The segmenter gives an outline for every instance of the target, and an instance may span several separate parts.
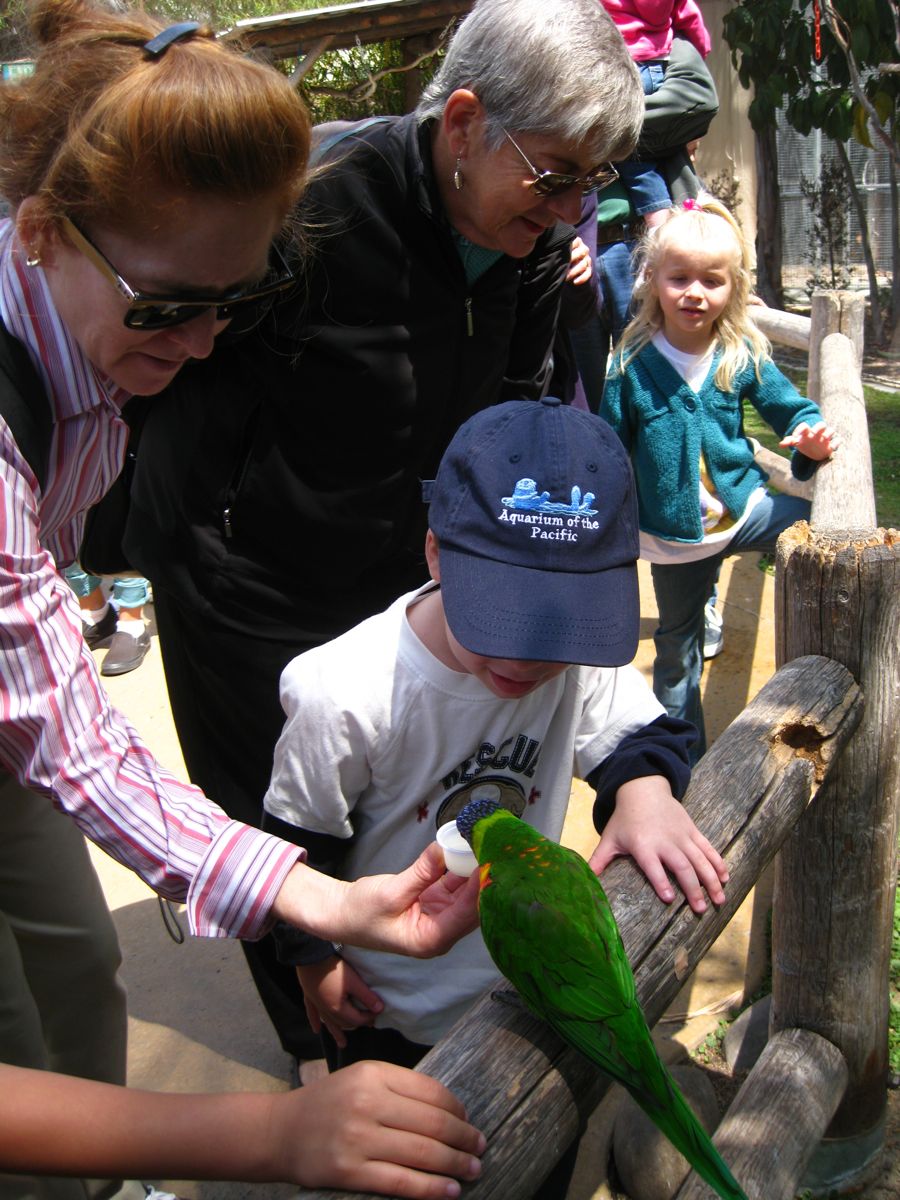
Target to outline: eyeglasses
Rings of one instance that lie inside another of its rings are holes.
[[[62,226],[74,245],[118,291],[130,304],[124,316],[124,325],[130,329],[147,331],[158,330],[187,322],[214,308],[218,320],[228,320],[291,286],[295,279],[294,273],[276,246],[272,245],[269,272],[260,283],[214,296],[190,295],[159,296],[142,293],[132,288],[100,251],[67,216],[62,216]]]
[[[537,196],[548,197],[558,195],[574,187],[579,187],[584,194],[597,191],[613,183],[619,176],[618,172],[611,163],[603,164],[581,177],[563,173],[538,169],[530,160],[515,140],[507,131],[502,130],[522,158],[534,178],[529,184]]]

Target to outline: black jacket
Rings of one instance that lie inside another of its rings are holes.
[[[346,136],[324,154],[331,167],[310,186],[300,212],[308,240],[301,284],[256,332],[218,347],[208,362],[189,365],[152,409],[141,442],[127,546],[132,562],[154,582],[211,619],[258,636],[299,637],[313,645],[347,629],[425,578],[422,548],[427,519],[419,481],[432,476],[455,429],[474,412],[504,399],[538,397],[547,385],[550,353],[572,234],[567,225],[548,230],[527,259],[501,258],[469,288],[432,175],[429,131],[409,116],[376,123]]]

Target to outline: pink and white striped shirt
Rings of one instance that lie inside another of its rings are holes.
[[[191,932],[211,936],[259,937],[271,923],[271,906],[290,868],[304,854],[298,848],[228,818],[196,788],[182,783],[157,763],[125,716],[111,707],[82,634],[79,607],[58,569],[73,561],[81,538],[84,511],[107,491],[122,467],[128,432],[119,412],[128,395],[101,379],[58,318],[41,268],[27,268],[11,221],[0,221],[0,321],[27,347],[46,387],[54,419],[46,484],[43,491],[0,416],[0,767],[68,813],[91,840],[138,874],[160,894],[187,902]]]

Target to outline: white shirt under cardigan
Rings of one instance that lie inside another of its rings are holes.
[[[434,839],[437,826],[464,806],[476,785],[493,787],[522,804],[524,819],[556,841],[561,834],[574,774],[582,777],[609,757],[623,737],[656,720],[664,711],[636,668],[573,667],[521,699],[500,700],[472,675],[454,671],[435,658],[410,628],[406,609],[434,586],[430,583],[331,642],[293,659],[282,674],[281,699],[288,719],[276,749],[272,782],[264,802],[268,812],[303,829],[345,838],[356,835],[340,872],[345,879],[402,869]],[[477,930],[442,957],[426,961],[345,946],[342,955],[385,1002],[376,1026],[396,1029],[412,1041],[433,1045],[498,977]]]

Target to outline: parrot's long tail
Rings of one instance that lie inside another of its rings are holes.
[[[635,1089],[623,1080],[635,1100],[666,1137],[684,1156],[693,1168],[716,1192],[724,1200],[747,1200],[746,1196],[675,1083],[661,1062],[657,1059],[662,1076],[660,1082],[666,1093],[665,1100],[643,1087]]]
[[[635,1101],[696,1171],[723,1200],[747,1200],[746,1196],[659,1057],[643,1018],[636,1024],[633,1008],[622,1021],[611,1019],[603,1023],[557,1020],[553,1022],[558,1032],[627,1089]]]

